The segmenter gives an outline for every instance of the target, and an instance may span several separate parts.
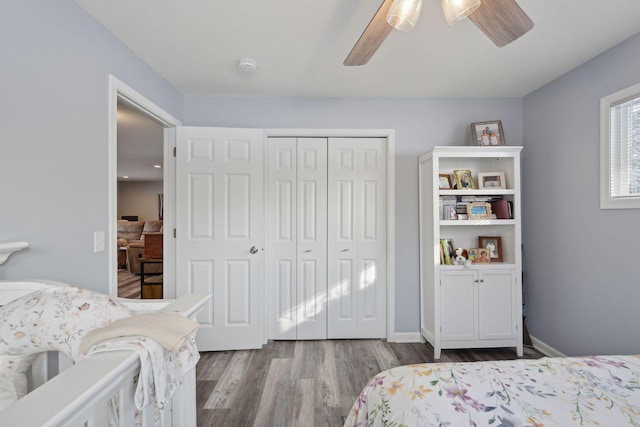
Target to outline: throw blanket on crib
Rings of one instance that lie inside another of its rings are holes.
[[[94,346],[88,351],[87,355],[110,351],[133,350],[138,353],[141,365],[135,395],[135,404],[138,409],[142,409],[153,403],[158,409],[162,409],[170,400],[178,386],[182,383],[182,379],[187,372],[195,366],[200,357],[195,341],[196,337],[192,336],[188,343],[182,347],[180,352],[169,352],[152,339],[147,337],[118,338],[100,343]]]
[[[376,375],[364,389],[354,404],[345,423],[345,427],[358,426],[555,426],[640,426],[640,356],[597,356],[580,358],[544,358],[536,360],[523,360],[459,363],[435,363],[404,366],[393,368]]]
[[[198,323],[178,313],[166,313],[160,312],[141,314],[116,320],[105,326],[88,332],[82,339],[79,353],[84,354],[94,345],[102,341],[119,337],[142,336],[151,338],[167,350],[171,352],[179,352],[183,346],[189,342],[199,327]]]

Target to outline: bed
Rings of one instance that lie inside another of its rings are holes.
[[[365,387],[354,404],[345,422],[345,426],[502,426],[617,426],[640,426],[640,356],[606,356],[550,358],[457,363],[434,363],[401,366],[384,371],[374,377]]]

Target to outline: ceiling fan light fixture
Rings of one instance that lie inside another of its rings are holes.
[[[394,1],[386,17],[387,23],[396,29],[405,32],[411,31],[415,26],[421,10],[422,0],[394,0]]]
[[[475,11],[481,4],[481,0],[442,0],[442,8],[445,19],[448,25],[453,25],[462,20]]]

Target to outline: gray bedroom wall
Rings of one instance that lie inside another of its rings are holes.
[[[501,119],[508,145],[522,145],[522,99],[397,99],[375,98],[357,99],[331,98],[327,99],[224,97],[185,97],[185,124],[195,126],[266,128],[356,129],[395,129],[396,143],[396,223],[395,227],[396,243],[396,331],[418,333],[419,327],[418,201],[417,156],[436,145],[468,145],[471,137],[470,122]]]
[[[640,354],[640,309],[640,276],[636,257],[640,246],[640,210],[599,210],[599,181],[600,141],[599,98],[640,82],[640,35],[637,35],[524,98],[523,203],[523,229],[527,325],[532,335],[567,355],[600,354]]]
[[[71,0],[23,0],[2,2],[0,21],[2,95],[0,99],[0,195],[0,241],[26,240],[31,244],[30,248],[13,255],[0,269],[0,279],[43,278],[77,284],[94,290],[108,292],[108,269],[107,252],[93,254],[93,231],[106,231],[108,226],[107,157],[108,74],[112,74],[176,117],[182,117],[182,95]]]

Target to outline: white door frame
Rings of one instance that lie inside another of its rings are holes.
[[[117,260],[117,230],[116,226],[117,216],[117,108],[118,100],[125,103],[164,126],[163,158],[164,229],[168,231],[164,233],[164,255],[163,276],[164,298],[175,298],[175,241],[171,231],[175,226],[175,159],[173,155],[173,149],[175,145],[175,127],[180,126],[181,122],[135,90],[112,75],[109,76],[108,111],[108,223],[106,240],[108,253],[108,264],[109,294],[116,297],[118,293]]]
[[[355,137],[367,137],[378,138],[382,137],[387,139],[387,189],[387,222],[386,226],[387,240],[387,282],[386,301],[387,305],[386,320],[387,324],[386,331],[387,340],[395,343],[395,131],[391,129],[264,129],[265,147],[270,137]],[[264,332],[265,342],[268,336],[268,319],[265,317],[264,322],[265,327]],[[266,247],[267,252],[272,248]],[[265,200],[265,207],[269,202]],[[265,315],[268,311],[265,306]]]

